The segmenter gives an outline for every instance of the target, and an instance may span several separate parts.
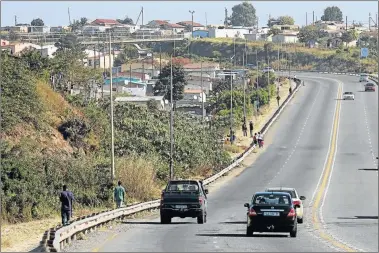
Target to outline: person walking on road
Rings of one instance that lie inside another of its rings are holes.
[[[63,185],[63,190],[60,194],[61,209],[62,225],[65,226],[69,225],[70,219],[72,216],[72,203],[74,200],[74,196],[72,192],[67,190],[67,186],[65,185]]]
[[[247,127],[245,121],[242,126],[243,136],[246,137],[247,137]]]
[[[258,143],[258,136],[256,132],[253,137],[253,141],[256,146]]]
[[[117,208],[121,208],[124,204],[125,196],[125,189],[122,185],[121,181],[118,181],[118,185],[119,186],[115,187],[114,193],[114,197],[116,204]]]
[[[292,94],[292,87],[289,88],[289,93]]]
[[[279,104],[280,100],[280,96],[278,95],[277,94],[277,99],[278,107],[280,106],[280,102]]]
[[[254,128],[253,127],[253,123],[254,122],[250,121],[249,126],[250,133],[250,137],[253,137],[253,130]]]
[[[259,148],[262,148],[263,146],[263,133],[262,135],[259,131],[258,133],[258,140]]]

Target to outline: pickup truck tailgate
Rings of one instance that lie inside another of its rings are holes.
[[[163,196],[163,203],[166,204],[198,204],[199,202],[199,196],[197,192],[178,191],[175,191],[171,192],[165,192]]]

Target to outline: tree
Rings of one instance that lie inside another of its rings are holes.
[[[42,19],[38,18],[37,19],[33,19],[31,22],[31,25],[34,26],[44,26],[44,21]]]
[[[332,7],[327,7],[324,11],[324,15],[322,15],[321,20],[324,21],[341,21],[343,20],[343,16],[342,12],[339,7],[335,6],[330,6]]]
[[[285,16],[281,16],[278,18],[279,24],[280,25],[294,25],[295,22],[293,17],[286,15]]]
[[[31,71],[40,71],[47,68],[49,66],[49,62],[47,57],[43,57],[39,51],[33,48],[27,48],[21,51],[21,57],[27,65]]]
[[[132,19],[127,16],[123,19],[117,19],[118,22],[122,24],[124,24],[133,25],[134,23]]]
[[[282,31],[278,28],[271,28],[268,33],[269,36],[272,35],[274,36],[280,33]]]
[[[346,47],[347,45],[347,44],[357,39],[358,37],[357,32],[354,30],[350,30],[345,32],[342,34],[341,40],[346,43]]]
[[[64,51],[71,50],[72,52],[81,53],[85,50],[85,46],[81,44],[76,35],[72,34],[68,34],[63,36],[55,43],[55,46],[58,48],[57,51]]]
[[[312,25],[308,25],[310,26],[306,26],[300,29],[298,36],[300,42],[306,43],[312,40],[316,40],[315,41],[319,38],[319,31],[317,27]]]
[[[80,20],[80,25],[83,26],[87,25],[88,23],[88,19],[86,17],[82,17]]]
[[[164,95],[166,99],[170,100],[170,92],[171,70],[171,65],[166,65],[166,66],[162,68],[162,72],[158,75],[158,80],[154,87],[154,94],[155,96],[160,95]],[[176,101],[183,99],[184,87],[187,83],[187,82],[185,78],[185,73],[183,67],[180,65],[177,64],[173,65],[173,100]]]
[[[242,4],[235,5],[232,9],[232,11],[231,22],[233,26],[239,26],[250,27],[256,25],[256,19],[257,21],[256,14],[256,10],[253,5],[247,2],[243,2]]]

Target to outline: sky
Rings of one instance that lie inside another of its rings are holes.
[[[233,6],[243,1],[1,1],[1,26],[14,25],[16,14],[18,23],[29,23],[35,18],[41,18],[47,26],[69,25],[68,8],[70,8],[71,20],[78,19],[81,17],[87,17],[90,21],[99,18],[106,18],[111,19],[122,18],[128,16],[136,21],[142,6],[144,9],[144,24],[154,19],[168,20],[172,23],[191,20],[191,13],[188,11],[195,11],[194,16],[194,22],[205,24],[222,24],[225,16],[224,11],[226,7],[228,10],[228,14],[231,15]],[[295,19],[295,23],[301,26],[306,24],[306,13],[308,13],[308,25],[312,20],[312,14],[313,10],[315,14],[315,19],[320,19],[325,8],[329,6],[338,6],[343,13],[344,17],[348,15],[348,23],[359,22],[368,25],[370,11],[372,16],[375,21],[375,16],[378,12],[378,1],[269,1],[249,1],[256,8],[256,12],[259,19],[259,26],[266,25],[269,15],[276,17],[282,15],[290,15]],[[137,24],[141,24],[141,20]]]

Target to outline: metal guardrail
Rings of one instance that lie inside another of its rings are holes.
[[[83,216],[73,221],[70,225],[63,227],[59,225],[46,231],[40,243],[41,252],[58,252],[73,240],[76,240],[78,234],[83,233],[85,234],[94,230],[116,219],[121,219],[125,216],[131,215],[143,211],[158,208],[160,204],[160,200],[155,200],[153,201],[145,202],[133,205],[128,207],[105,211],[86,216]],[[207,185],[215,181],[240,164],[245,158],[248,155],[257,147],[252,143],[249,148],[239,155],[233,162],[233,163],[223,170],[208,178],[203,180],[203,184]],[[299,79],[293,79],[297,85],[293,91],[279,107],[262,128],[261,132],[265,135],[270,127],[275,121],[288,103],[290,101],[301,86]]]

